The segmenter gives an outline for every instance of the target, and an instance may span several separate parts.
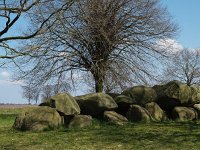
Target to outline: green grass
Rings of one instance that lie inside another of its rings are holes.
[[[0,149],[7,150],[12,150],[17,149],[24,150],[47,150],[55,149],[62,150],[64,149],[69,150],[93,150],[109,149],[118,150],[135,149],[139,150],[142,149],[146,150],[153,149],[151,150],[180,149],[190,149],[188,150],[196,149],[200,149],[200,122],[189,122],[185,123],[177,122],[153,123],[146,124],[140,123],[130,123],[122,127],[117,126],[104,123],[95,120],[92,126],[84,129],[75,129],[71,130],[67,129],[61,129],[56,131],[34,132],[20,132],[12,129],[12,125],[16,116],[22,109],[0,109]]]

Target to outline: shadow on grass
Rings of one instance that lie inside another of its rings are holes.
[[[14,118],[18,115],[14,114],[0,114],[0,119],[7,119]]]
[[[121,145],[124,147],[120,149],[164,149],[162,148],[171,149],[191,149],[189,148],[198,149],[200,146],[200,121],[194,122],[176,122],[170,121],[159,123],[154,122],[152,123],[129,123],[123,126],[118,126],[107,123],[102,121],[94,120],[93,125],[89,127],[81,129],[67,129],[63,128],[55,131],[49,131],[36,133],[32,132],[22,132],[13,130],[6,128],[0,128],[2,136],[1,142],[4,143],[0,147],[6,149],[11,149],[17,147],[32,147],[39,146],[35,148],[42,147],[40,146],[47,147],[57,146],[53,148],[58,148],[59,145],[61,149],[64,146],[69,149],[74,149],[72,148],[77,146],[81,147],[84,146],[89,149],[88,146],[92,146],[90,148],[96,149],[104,147],[105,149],[111,145],[116,149],[117,149],[115,145]],[[0,120],[2,120],[6,123],[4,119],[8,119],[8,125],[12,125],[9,121],[13,121],[16,115],[12,114],[8,115],[0,114]],[[8,139],[13,138],[14,140],[8,144],[6,136]],[[20,140],[21,143],[19,143],[19,138]],[[4,138],[4,142],[2,141]]]
[[[81,134],[85,133],[86,135],[89,131],[90,134],[95,135],[90,137],[90,141],[93,141],[95,137],[95,141],[102,141],[105,143],[103,144],[115,143],[128,144],[136,146],[143,146],[148,145],[150,149],[151,145],[152,147],[159,146],[175,148],[179,148],[179,144],[182,143],[188,144],[188,146],[192,144],[198,143],[200,140],[200,122],[163,122],[161,123],[150,123],[146,124],[142,123],[130,123],[124,126],[117,126],[105,123],[96,123],[96,124],[99,128],[90,127],[85,129],[79,130],[66,130],[63,132],[78,132]]]

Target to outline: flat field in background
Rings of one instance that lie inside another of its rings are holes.
[[[12,125],[14,122],[16,116],[22,111],[23,107],[5,107],[0,107],[0,150],[13,150],[17,149],[22,150],[64,150],[102,150],[100,149],[109,150],[131,150],[135,149],[140,150],[140,149],[149,150],[149,149],[156,150],[184,149],[189,150],[196,149],[196,150],[200,149],[200,122],[189,122],[185,123],[177,122],[150,123],[146,124],[142,123],[130,123],[126,125],[121,127],[101,122],[94,120],[93,125],[87,128],[81,129],[60,129],[55,131],[33,132],[20,132],[12,129]]]

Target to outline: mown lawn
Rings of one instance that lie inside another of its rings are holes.
[[[92,150],[111,149],[115,150],[138,149],[136,150],[143,149],[147,150],[149,149],[156,150],[175,149],[173,150],[182,149],[200,149],[200,122],[179,123],[177,122],[153,123],[146,124],[138,123],[130,123],[125,126],[121,127],[100,122],[95,120],[93,126],[83,129],[75,129],[71,130],[67,129],[60,129],[56,131],[48,131],[35,133],[31,132],[22,132],[16,131],[11,128],[13,123],[16,116],[22,109],[0,109],[0,149],[5,150],[12,150],[16,149],[23,150],[23,149],[30,150],[47,150],[64,150],[62,149],[71,150]]]

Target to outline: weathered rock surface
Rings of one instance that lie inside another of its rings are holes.
[[[196,104],[193,106],[195,110],[200,111],[200,104]]]
[[[172,110],[175,106],[183,106],[188,105],[191,98],[192,92],[191,93],[191,88],[185,84],[182,83],[178,81],[172,81],[164,85],[158,85],[154,86],[155,91],[156,89],[157,95],[158,97],[157,102],[161,108],[168,111]]]
[[[155,101],[157,97],[156,91],[152,88],[151,87],[139,86],[134,86],[136,87],[129,88],[123,91],[121,94],[129,97],[136,101],[138,105],[144,106],[146,103]]]
[[[165,112],[161,109],[157,103],[153,102],[145,104],[145,108],[150,114],[154,119],[156,121],[162,121],[166,120],[166,116]]]
[[[136,101],[129,97],[124,95],[120,95],[115,98],[115,102],[117,103],[118,107],[116,111],[121,114],[125,115],[126,114],[128,110],[130,105],[135,104],[136,104]]]
[[[78,104],[74,98],[69,94],[65,93],[61,93],[57,94],[51,97],[50,101],[50,105],[53,109],[54,108],[62,114],[65,115],[76,115],[80,114],[80,108]]]
[[[191,97],[189,101],[189,104],[196,104],[200,103],[200,86],[194,86],[190,87],[191,89]]]
[[[70,122],[68,126],[70,128],[83,128],[91,125],[92,123],[92,117],[88,115],[77,115],[73,117],[73,118]]]
[[[128,122],[127,118],[113,111],[105,111],[104,114],[104,119],[109,122],[117,125],[123,125]]]
[[[176,107],[173,109],[172,116],[173,114],[173,119],[181,121],[189,121],[198,119],[198,115],[194,108],[186,107]]]
[[[103,115],[103,112],[109,110],[113,110],[117,108],[118,107],[116,103],[113,99],[113,98],[106,94],[102,93],[91,93],[93,94],[89,94],[75,97],[75,98],[79,105],[81,109],[81,114],[95,116]]]
[[[144,108],[138,105],[131,105],[129,108],[128,112],[127,112],[126,116],[129,121],[138,122],[147,122],[151,121],[151,117],[149,112]]]
[[[62,120],[59,114],[55,109],[45,106],[40,106],[42,107],[37,107],[29,108],[21,113],[18,117],[17,116],[13,125],[13,129],[14,128],[18,130],[25,131],[40,131],[52,129],[56,129],[57,128],[61,125],[62,125]]]
[[[200,119],[200,104],[196,104],[192,107],[197,111],[198,115],[198,119]]]

